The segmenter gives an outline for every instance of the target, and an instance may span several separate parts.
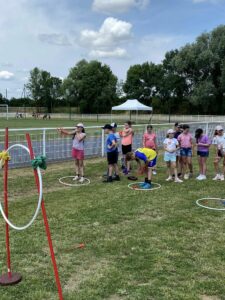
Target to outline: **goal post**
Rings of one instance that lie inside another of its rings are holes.
[[[7,120],[8,120],[9,112],[8,105],[6,104],[0,104],[0,108],[1,107],[5,108],[5,110],[3,114],[0,110],[0,117],[4,117],[5,114]]]

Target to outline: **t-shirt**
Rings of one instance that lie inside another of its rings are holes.
[[[156,149],[155,138],[156,140],[156,134],[154,133],[150,133],[146,132],[148,133],[144,133],[143,138],[143,143],[146,148],[155,149]]]
[[[122,131],[122,135],[127,134],[129,133],[130,134],[124,137],[122,137],[122,143],[121,141],[122,145],[126,146],[129,145],[133,144],[132,143],[133,137],[133,132],[132,128],[127,128],[129,129],[125,129]]]
[[[211,141],[207,135],[204,135],[200,137],[197,141],[197,143],[207,144],[211,144]],[[197,146],[197,150],[203,152],[209,152],[209,147],[203,146]]]
[[[110,146],[111,146],[114,140],[117,144],[117,139],[114,133],[109,133],[108,137],[107,135],[106,144],[106,152],[112,152],[116,151],[116,152],[118,151],[117,146],[116,144],[114,147],[110,148],[107,147]]]
[[[212,144],[217,145],[218,150],[219,149],[221,149],[225,150],[225,134],[224,134],[221,136],[218,135],[213,138],[213,140]]]
[[[85,133],[81,133],[79,134],[76,134],[74,137],[73,141],[73,145],[72,147],[77,150],[84,150],[84,140],[83,138],[87,136],[86,135]],[[78,139],[78,135],[79,135],[79,138],[81,138],[83,139],[81,140]]]
[[[144,161],[145,163],[148,160],[149,161],[153,160],[157,155],[156,151],[153,150],[148,148],[138,148],[135,152],[135,157],[140,159]]]
[[[163,143],[166,147],[168,150],[173,151],[174,151],[173,153],[175,154],[176,153],[176,149],[179,144],[177,140],[178,139],[172,138],[173,139],[167,138],[166,138]],[[164,152],[168,153],[170,153],[172,152],[166,151]]]
[[[184,148],[191,148],[192,146],[192,135],[189,133],[185,134],[183,133],[178,136],[178,140],[180,144],[181,147]]]

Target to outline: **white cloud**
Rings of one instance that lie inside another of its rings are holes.
[[[14,74],[8,71],[0,71],[0,80],[12,80],[14,78]]]
[[[98,31],[90,30],[86,29],[81,31],[80,42],[81,45],[89,49],[90,51],[89,55],[93,56],[102,57],[122,57],[126,56],[126,50],[118,47],[118,46],[127,42],[132,38],[132,34],[131,30],[132,28],[132,24],[127,22],[123,21],[110,17],[108,19],[107,17]]]
[[[92,7],[94,11],[102,12],[107,14],[118,13],[123,13],[128,11],[129,9],[134,8],[142,9],[146,7],[148,5],[149,1],[150,0],[94,0]]]
[[[70,46],[71,44],[66,35],[60,34],[39,34],[38,36],[39,40],[45,43],[52,44],[52,45],[65,46]]]
[[[111,51],[109,49],[108,51],[100,50],[94,50],[90,51],[89,56],[96,58],[113,58],[111,57],[118,58],[123,58],[127,57],[127,49],[117,48]]]

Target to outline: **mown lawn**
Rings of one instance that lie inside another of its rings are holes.
[[[124,176],[120,183],[103,184],[101,177],[107,166],[103,160],[86,160],[86,174],[91,180],[91,185],[71,188],[61,185],[58,181],[59,177],[73,174],[71,162],[50,165],[43,175],[44,183],[44,196],[65,299],[72,300],[95,300],[99,299],[118,300],[130,299],[179,300],[212,300],[225,299],[225,233],[225,213],[206,210],[196,206],[195,201],[204,196],[220,197],[224,196],[224,182],[215,182],[211,180],[213,173],[212,166],[209,171],[209,180],[198,183],[194,178],[182,184],[167,183],[164,164],[160,156],[158,174],[153,179],[162,185],[161,189],[149,192],[134,191],[127,188],[128,180]],[[41,213],[34,225],[26,231],[22,232],[11,231],[12,266],[15,271],[23,273],[23,281],[15,287],[0,287],[0,300],[29,300],[58,299]],[[37,198],[33,181],[32,169],[11,169],[9,174],[10,218],[17,224],[23,224],[30,218],[35,207]],[[6,271],[4,243],[4,222],[0,218],[0,270]],[[83,249],[77,248],[80,243],[86,244]]]

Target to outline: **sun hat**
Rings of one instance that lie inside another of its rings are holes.
[[[169,129],[167,132],[167,134],[173,134],[174,132],[174,130],[173,129]]]
[[[220,125],[216,126],[216,128],[217,131],[222,131],[223,129],[224,128]]]
[[[81,123],[79,123],[75,126],[84,128],[84,125]]]

